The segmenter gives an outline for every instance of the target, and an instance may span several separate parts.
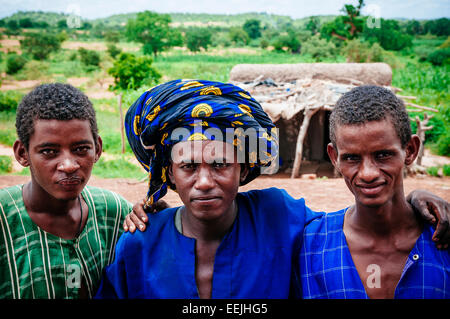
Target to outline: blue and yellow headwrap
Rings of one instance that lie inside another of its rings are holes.
[[[245,130],[252,128],[256,130],[258,143],[264,143],[265,149],[262,155],[255,149],[248,149],[250,143],[242,143],[237,137],[230,141],[237,147],[243,148],[249,159],[249,172],[245,181],[240,184],[244,185],[260,175],[261,166],[269,166],[278,154],[278,140],[275,127],[273,123],[257,101],[252,98],[249,93],[234,85],[225,83],[199,80],[175,80],[157,86],[143,93],[140,97],[128,110],[125,121],[125,128],[129,143],[136,157],[149,174],[149,188],[145,207],[149,206],[161,198],[166,194],[168,186],[174,188],[169,182],[166,173],[170,163],[170,150],[175,143],[186,140],[216,139],[205,133],[210,128],[215,128],[224,133],[231,128],[241,128]],[[191,134],[181,137],[173,137],[171,133],[178,128],[187,128]]]

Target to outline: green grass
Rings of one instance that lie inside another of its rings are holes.
[[[12,171],[12,158],[9,156],[0,155],[0,174],[9,173]]]
[[[131,163],[127,160],[126,156],[122,156],[118,158],[111,160],[106,160],[101,157],[99,161],[95,164],[92,173],[93,175],[104,178],[131,178],[140,179],[145,177],[145,172],[139,167]]]
[[[0,144],[6,145],[12,147],[13,144],[17,138],[16,130],[15,125],[15,119],[16,113],[10,112],[0,112]]]

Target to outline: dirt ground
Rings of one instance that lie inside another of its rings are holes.
[[[333,211],[344,208],[353,202],[353,196],[348,190],[342,178],[330,179],[291,179],[286,175],[277,175],[273,177],[261,176],[245,186],[241,187],[240,191],[246,191],[252,189],[259,189],[273,187],[284,188],[291,195],[296,198],[304,197],[308,206],[315,210]],[[108,189],[120,194],[130,201],[135,202],[146,196],[147,186],[146,182],[140,182],[136,180],[128,179],[103,179],[92,177],[88,184]],[[418,178],[409,177],[404,180],[405,192],[406,194],[413,190],[418,188],[428,190],[450,201],[450,177],[441,178],[431,177]],[[0,177],[0,188],[28,182],[30,177],[24,176],[16,176],[6,175]],[[177,206],[181,204],[177,194],[171,190],[164,198],[171,206]]]

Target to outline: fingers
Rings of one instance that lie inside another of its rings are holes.
[[[136,228],[135,224],[131,221],[130,217],[131,213],[126,216],[123,226],[125,232],[129,231],[133,234]]]
[[[438,249],[446,249],[448,246],[450,242],[450,229],[448,220],[445,220],[441,219],[439,221],[435,231],[433,235],[432,240],[435,242]]]
[[[133,213],[144,223],[146,223],[148,221],[146,213],[144,209],[144,205],[145,204],[137,202],[139,203],[134,204],[133,209]]]
[[[430,207],[431,206],[427,205],[427,202],[420,200],[417,200],[413,201],[414,208],[418,211],[424,220],[431,224],[435,224],[436,222],[436,218],[434,214],[433,216],[433,211],[429,209]]]
[[[126,217],[130,217],[131,222],[133,223],[135,227],[139,228],[140,231],[144,231],[146,228],[145,223],[141,221],[141,219],[133,212],[132,212]]]

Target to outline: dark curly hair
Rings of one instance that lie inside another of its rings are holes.
[[[90,123],[91,131],[95,140],[97,139],[98,131],[95,112],[91,103],[87,96],[78,89],[71,85],[59,83],[53,83],[49,84],[44,84],[39,86],[34,89],[23,98],[17,109],[16,122],[16,128],[19,139],[25,146],[28,150],[30,138],[34,132],[34,121],[38,119],[50,120],[53,119],[64,121],[75,119],[82,120],[88,120]]]
[[[382,87],[370,85],[356,87],[342,95],[337,102],[330,116],[330,123],[329,127],[330,139],[336,149],[336,137],[335,133],[338,125],[357,124],[362,124],[371,121],[379,121],[388,118],[392,121],[397,134],[400,139],[402,147],[406,146],[411,137],[411,129],[409,117],[403,102],[392,92],[388,89]]]

